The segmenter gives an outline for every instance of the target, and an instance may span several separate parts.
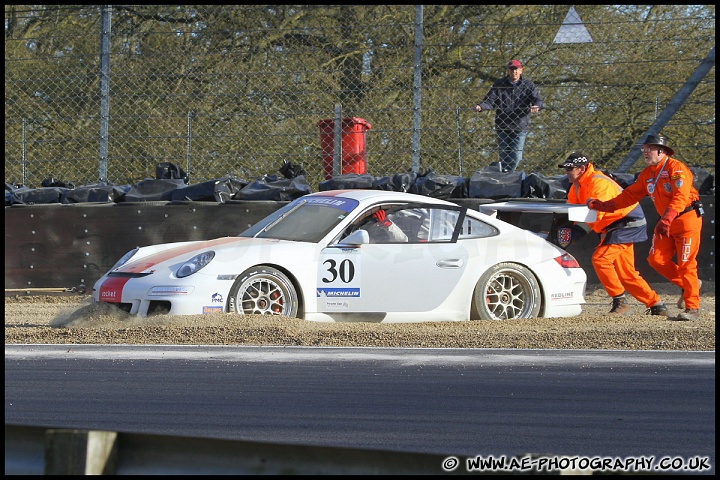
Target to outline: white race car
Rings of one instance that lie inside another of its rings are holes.
[[[121,258],[93,287],[93,301],[115,304],[129,313],[144,316],[159,313],[178,315],[213,313],[286,315],[314,321],[415,322],[427,321],[500,320],[540,317],[569,317],[582,313],[587,276],[573,256],[534,233],[519,228],[489,215],[443,200],[407,193],[376,190],[342,190],[308,194],[286,205],[235,237],[154,245],[134,249]]]

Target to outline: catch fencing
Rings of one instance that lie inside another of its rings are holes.
[[[172,162],[184,169],[194,183],[227,176],[246,181],[277,173],[284,162],[301,165],[313,190],[326,178],[327,145],[321,145],[321,126],[338,117],[358,120],[367,126],[358,159],[376,177],[409,171],[465,176],[498,160],[493,111],[474,111],[494,82],[506,74],[508,60],[517,59],[524,65],[523,76],[537,84],[544,106],[531,119],[520,170],[551,176],[561,174],[556,165],[572,151],[585,152],[599,168],[633,174],[643,167],[638,143],[649,132],[663,132],[680,161],[715,172],[715,85],[714,78],[715,6],[711,5],[600,5],[596,6],[476,5],[295,6],[291,5],[115,5],[111,6],[13,5],[5,7],[5,183],[38,187],[48,178],[80,185],[100,183],[131,184],[154,176],[158,162]],[[333,146],[334,159],[347,153]]]

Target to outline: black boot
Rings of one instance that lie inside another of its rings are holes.
[[[627,299],[624,293],[618,296],[613,297],[612,307],[609,313],[615,315],[626,315],[630,314],[632,310],[631,306],[627,303]]]

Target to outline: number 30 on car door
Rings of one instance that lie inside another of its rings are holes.
[[[353,250],[338,251],[323,254],[320,258],[317,281],[317,293],[318,307],[319,311],[330,310],[349,310],[355,299],[361,298],[361,273],[360,250]]]

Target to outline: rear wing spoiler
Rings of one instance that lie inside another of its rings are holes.
[[[566,202],[560,203],[537,201],[512,201],[482,204],[478,206],[478,210],[490,216],[497,216],[497,211],[504,212],[543,213],[548,213],[567,214],[568,220],[578,222],[588,223],[597,221],[597,211],[589,209],[586,205],[570,204]]]

